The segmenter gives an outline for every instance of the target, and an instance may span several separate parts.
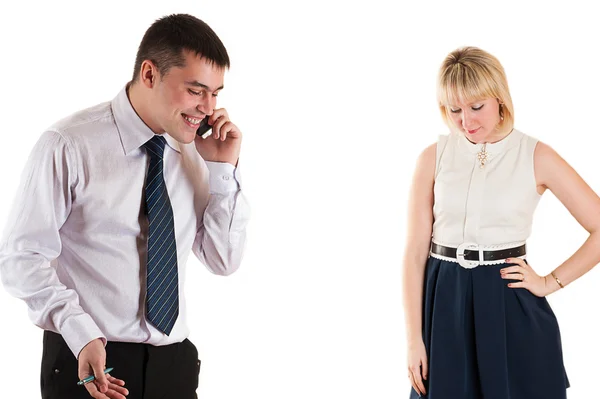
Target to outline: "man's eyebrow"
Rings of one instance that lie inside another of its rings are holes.
[[[188,81],[184,82],[188,85],[191,85],[196,87],[200,87],[209,90],[211,89],[206,85],[197,81],[193,80],[195,81]],[[224,85],[221,85],[221,86],[215,89],[214,91],[216,91],[220,90],[224,88]]]

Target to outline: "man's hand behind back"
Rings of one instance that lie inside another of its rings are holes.
[[[95,339],[86,345],[81,351],[78,358],[78,374],[80,381],[94,374],[95,380],[84,385],[92,397],[96,399],[124,399],[128,394],[128,390],[124,388],[125,382],[104,373],[106,362],[106,353],[102,339]]]

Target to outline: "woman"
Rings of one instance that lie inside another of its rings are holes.
[[[411,398],[422,396],[432,399],[534,399],[564,399],[569,384],[563,364],[559,327],[545,297],[580,277],[600,261],[600,199],[566,162],[549,146],[513,128],[514,112],[504,70],[496,58],[481,49],[468,47],[451,52],[441,66],[438,84],[438,97],[441,114],[452,132],[426,149],[419,157],[410,196],[408,236],[404,262],[404,297],[407,326],[409,378],[413,387]],[[591,236],[574,255],[546,276],[539,276],[527,262],[525,242],[530,233],[533,213],[542,193],[549,188]]]

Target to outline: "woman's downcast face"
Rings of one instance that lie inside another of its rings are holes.
[[[506,133],[499,132],[498,126],[501,121],[501,106],[499,102],[496,98],[488,98],[472,102],[461,102],[447,105],[448,114],[458,131],[462,132],[470,141],[475,143],[492,142],[502,139]]]

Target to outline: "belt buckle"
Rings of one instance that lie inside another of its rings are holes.
[[[474,268],[480,265],[483,258],[483,252],[479,245],[475,243],[467,243],[469,242],[460,244],[457,248],[456,255],[457,261],[462,268],[470,269]],[[474,252],[478,252],[478,260],[466,260],[464,255],[465,250],[473,251]]]

